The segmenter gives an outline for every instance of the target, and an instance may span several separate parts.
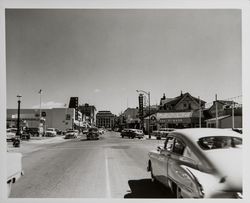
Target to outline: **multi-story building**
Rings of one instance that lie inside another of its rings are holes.
[[[200,110],[205,107],[206,102],[198,98],[191,96],[188,92],[183,94],[181,91],[181,94],[174,98],[166,98],[165,93],[160,101],[159,110],[155,113],[150,116],[145,118],[144,126],[147,130],[150,123],[150,131],[159,129],[160,128],[180,128],[199,127],[199,122],[201,119],[202,126],[205,126],[203,112]],[[150,118],[150,122],[149,121]]]
[[[87,104],[86,102],[84,105],[80,105],[79,108],[79,109],[82,114],[84,122],[85,120],[88,124],[89,122],[89,125],[93,125],[95,122],[95,113],[96,109],[95,106]]]
[[[113,128],[114,126],[115,115],[113,114],[109,111],[98,111],[96,115],[96,126],[99,127],[109,128]]]

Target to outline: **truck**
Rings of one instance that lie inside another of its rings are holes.
[[[24,173],[22,167],[22,155],[21,153],[11,152],[7,152],[6,162],[7,164],[7,195],[9,196],[10,194],[12,185],[22,176],[24,175]]]

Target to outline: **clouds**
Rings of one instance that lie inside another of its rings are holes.
[[[44,103],[43,104],[43,101],[41,107],[44,108],[48,109],[55,108],[61,108],[65,107],[65,104],[63,103],[51,101],[47,102]],[[35,108],[40,108],[40,104],[39,105],[35,105],[31,108],[37,109]]]

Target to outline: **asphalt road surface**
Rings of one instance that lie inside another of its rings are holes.
[[[36,151],[26,152],[23,156],[23,162],[24,176],[19,179],[13,186],[11,191],[10,198],[173,198],[171,191],[159,184],[150,182],[150,173],[146,171],[149,150],[154,149],[164,141],[157,140],[135,139],[121,138],[119,133],[113,132],[107,132],[101,136],[100,140],[93,141],[89,141],[84,138],[74,139],[64,142],[50,144],[46,143],[39,147]]]

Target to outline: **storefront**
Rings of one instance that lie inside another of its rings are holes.
[[[189,112],[159,112],[150,116],[150,131],[158,130],[161,128],[174,128],[178,129],[183,128],[190,128],[199,127],[199,114],[197,114],[197,111],[193,111]],[[145,119],[144,125],[147,130],[148,128],[149,121],[147,116]],[[201,120],[203,125],[204,125],[204,119],[202,114],[201,116]]]

